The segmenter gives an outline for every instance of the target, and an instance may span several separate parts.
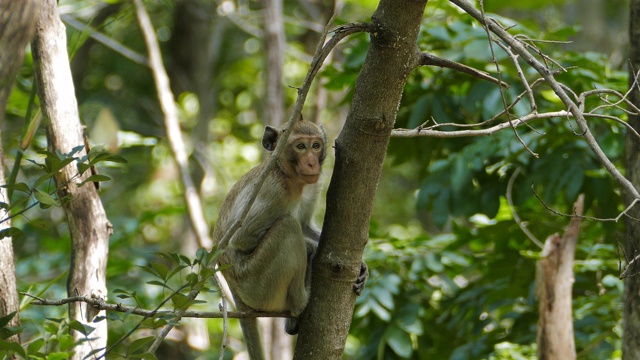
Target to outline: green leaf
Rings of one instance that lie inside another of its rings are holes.
[[[39,351],[45,344],[45,340],[43,338],[39,338],[27,345],[27,350],[29,354],[33,354]]]
[[[179,265],[181,266],[177,266],[172,269],[167,276],[167,280],[172,278],[173,276],[177,274],[182,270],[188,266],[184,265]]]
[[[48,171],[47,170],[46,166],[35,161],[31,159],[25,159],[40,168],[41,170],[46,171]]]
[[[172,289],[165,283],[157,280],[152,280],[152,281],[145,282],[150,285],[154,285],[166,288],[170,290]]]
[[[171,298],[172,303],[174,304],[175,308],[180,309],[187,305],[188,301],[188,298],[184,295],[179,293],[175,293]]]
[[[69,324],[70,328],[80,332],[81,333],[86,336],[87,336],[92,333],[95,329],[94,327],[84,324],[76,320],[72,320]]]
[[[52,206],[57,206],[58,204],[56,200],[52,196],[45,192],[41,191],[37,189],[34,189],[34,195],[37,201],[39,201],[41,205],[42,204]]]
[[[0,328],[0,338],[5,339],[6,339],[17,334],[20,334],[24,329],[24,327],[20,326],[15,327],[11,326],[12,327],[4,327]]]
[[[67,165],[74,161],[74,159],[72,158],[65,158],[64,160],[58,161],[54,164],[51,166],[50,170],[52,173],[56,173]]]
[[[103,161],[118,163],[128,163],[128,161],[123,157],[119,155],[112,154]]]
[[[115,312],[108,312],[107,315],[108,320],[113,321],[122,321],[121,315]]]
[[[133,352],[151,342],[156,338],[152,336],[148,336],[150,337],[145,337],[138,339],[137,339],[132,342],[131,343],[129,347],[129,352]]]
[[[22,182],[11,185],[4,185],[0,186],[0,187],[4,188],[23,192],[29,194],[31,193],[31,188],[29,188],[29,186],[23,182]]]
[[[167,280],[168,278],[169,268],[165,265],[162,263],[152,263],[151,266],[156,272],[161,279]]]
[[[385,289],[376,285],[375,287],[372,287],[371,292],[372,296],[383,306],[390,310],[394,310],[394,302],[392,294]]]
[[[139,267],[144,271],[156,277],[162,278],[157,272],[154,268],[153,268],[149,266],[143,265]]]
[[[25,236],[22,230],[18,228],[14,227],[9,227],[11,228],[7,228],[0,230],[0,239],[7,238],[5,237],[10,237],[14,239],[19,239]]]
[[[8,350],[8,351],[19,355],[23,358],[27,359],[27,355],[24,349],[17,343],[4,340],[0,340],[0,350]]]
[[[70,353],[64,352],[52,352],[47,354],[47,360],[64,360],[69,359],[70,355]]]
[[[108,153],[107,149],[105,145],[96,145],[91,148],[88,155],[90,160],[90,161],[94,159],[99,156],[103,156],[101,155],[106,154],[108,155]]]
[[[96,174],[95,174],[90,176],[79,184],[78,186],[80,187],[89,182],[96,182],[109,181],[110,179],[110,177],[104,175]]]
[[[368,302],[368,303],[371,309],[380,319],[384,321],[388,321],[392,318],[390,312],[383,307],[382,307],[372,296]]]
[[[408,358],[412,356],[413,350],[412,343],[409,334],[403,331],[399,328],[394,325],[390,325],[386,330],[384,336],[385,341],[397,355],[403,358]]]
[[[16,314],[17,312],[15,311],[3,317],[0,317],[0,327],[3,327],[8,325],[8,324],[11,320]]]
[[[91,165],[89,165],[83,162],[79,162],[78,161],[77,166],[78,173],[82,175],[85,172],[91,168]]]
[[[71,157],[79,152],[84,149],[85,146],[83,145],[79,145],[75,147],[74,147],[69,154],[66,155],[70,157]]]
[[[198,275],[194,273],[191,273],[187,275],[185,279],[191,286],[195,285],[198,281]]]
[[[19,198],[11,203],[10,205],[10,209],[18,208],[19,207],[29,201],[30,197],[31,196],[25,196],[21,198]]]
[[[34,188],[37,187],[43,183],[48,180],[56,174],[54,172],[50,172],[41,176],[36,180],[34,184]]]

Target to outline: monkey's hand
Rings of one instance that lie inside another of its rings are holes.
[[[352,288],[354,292],[357,296],[360,296],[365,287],[365,284],[368,277],[368,269],[367,264],[363,261],[362,260],[361,265],[360,272],[357,278],[355,283],[353,284]]]

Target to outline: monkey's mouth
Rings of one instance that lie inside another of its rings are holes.
[[[316,183],[318,181],[319,177],[320,174],[300,174],[300,176],[305,183],[310,184]]]

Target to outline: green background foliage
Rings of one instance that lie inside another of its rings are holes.
[[[618,187],[593,157],[571,120],[562,118],[537,121],[517,129],[521,138],[538,158],[525,149],[509,128],[488,137],[448,139],[430,138],[392,139],[378,192],[365,258],[371,271],[367,287],[357,302],[345,359],[526,359],[535,357],[537,313],[534,278],[540,250],[518,227],[506,198],[507,183],[518,167],[522,170],[511,193],[516,211],[539,240],[564,229],[569,219],[553,215],[545,206],[569,214],[579,193],[585,193],[587,215],[604,218],[614,217],[622,210]],[[78,104],[93,144],[102,144],[128,162],[100,162],[97,169],[112,180],[101,183],[101,196],[115,233],[111,236],[108,269],[109,301],[153,309],[174,290],[188,280],[194,264],[176,253],[194,258],[196,254],[189,228],[178,175],[168,147],[149,70],[88,38],[83,32],[68,29]],[[210,93],[206,98],[184,79],[176,52],[177,30],[176,4],[169,1],[145,1],[159,36],[181,114],[181,125],[189,142],[192,169],[199,183],[207,217],[213,227],[222,200],[234,181],[260,160],[264,105],[264,44],[260,38],[224,15],[216,14],[218,50],[211,65]],[[622,281],[618,280],[618,223],[586,221],[582,226],[576,256],[573,306],[578,357],[585,360],[620,357]],[[540,49],[570,70],[557,76],[577,93],[595,88],[611,88],[626,93],[627,79],[622,65],[612,60],[615,48],[604,54],[586,51],[575,3],[561,0],[541,1],[487,1],[486,11],[500,14],[500,20],[514,25],[512,31],[537,39],[575,40],[577,44],[540,43]],[[471,124],[486,120],[504,108],[496,85],[447,69],[425,66],[410,75],[399,111],[395,127],[414,128],[425,122]],[[14,239],[19,290],[50,299],[66,298],[65,280],[70,250],[69,232],[59,203],[40,197],[45,209],[34,208],[12,222],[25,236]],[[429,1],[418,41],[422,50],[496,75],[484,29],[444,0]],[[329,105],[319,111],[332,140],[337,135],[349,104],[352,86],[368,49],[368,36],[357,35],[347,39],[321,73],[320,82],[328,92]],[[34,358],[64,358],[69,349],[65,307],[34,307],[25,297],[21,315],[24,351]],[[74,15],[137,53],[146,53],[130,3],[113,1],[96,6],[93,1],[60,1],[63,13]],[[306,22],[318,22],[300,10],[299,2],[285,1],[287,44],[284,85],[297,86],[302,80],[318,35],[307,29]],[[29,54],[12,93],[2,134],[9,167],[16,159],[33,85],[32,61]],[[39,128],[24,155],[16,182],[32,185],[42,174],[40,165],[47,158],[45,132]],[[589,124],[607,155],[620,167],[625,129],[621,124],[595,119]],[[170,341],[165,352],[189,358],[218,356],[223,321],[207,320],[212,347],[204,352]],[[347,1],[337,22],[367,21],[376,5],[374,1]],[[513,85],[505,92],[508,102],[523,91],[516,71],[502,51],[495,47],[503,81]],[[148,330],[163,324],[159,321],[143,321],[141,335],[125,340],[116,352],[122,356],[137,354],[150,339]],[[141,320],[128,314],[109,313],[111,345]],[[536,100],[539,112],[562,109],[549,90],[541,87]],[[218,292],[212,290],[201,295],[194,309],[217,310]],[[614,1],[602,6],[608,15],[624,18],[626,1]],[[520,116],[530,112],[530,104],[525,99],[512,111]],[[53,192],[52,182],[43,181],[36,195]],[[251,12],[261,8],[261,2],[249,1],[241,5]],[[287,106],[295,101],[295,89],[285,89]],[[237,322],[231,321],[231,337],[241,338]],[[313,94],[304,112],[311,113],[315,102]],[[12,203],[26,193],[15,191]],[[537,76],[527,69],[525,76],[533,80]],[[328,183],[331,164],[323,179]],[[211,111],[202,118],[204,105]],[[609,114],[626,118],[623,112]]]

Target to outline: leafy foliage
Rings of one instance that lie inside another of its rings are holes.
[[[150,299],[148,294],[140,294],[136,291],[115,288],[112,292],[117,298],[126,302],[134,301],[134,306],[125,312],[109,312],[106,317],[96,317],[95,321],[109,321],[113,324],[109,328],[113,335],[117,335],[117,340],[105,350],[107,355],[115,354],[119,357],[128,358],[156,358],[153,354],[148,353],[146,349],[155,336],[149,336],[149,330],[158,329],[174,321],[173,311],[192,307],[197,304],[207,304],[204,300],[188,300],[186,294],[194,288],[199,287],[206,293],[208,289],[205,284],[210,282],[215,271],[213,266],[221,252],[216,250],[210,252],[199,248],[196,259],[191,259],[184,255],[175,253],[156,253],[154,262],[138,267],[151,278],[146,284],[161,289],[156,293],[155,300]],[[3,358],[17,355],[25,359],[66,359],[72,355],[74,343],[70,330],[78,331],[88,339],[95,328],[75,320],[69,321],[64,318],[45,318],[44,323],[38,327],[38,332],[45,335],[37,338],[24,347],[15,342],[0,339],[0,354]],[[9,327],[8,323],[15,313],[0,318],[0,331],[1,339],[6,339],[15,334],[22,334],[26,327]],[[160,302],[154,308],[152,316],[131,316],[134,309],[143,308],[154,301]],[[169,303],[173,305],[168,308],[164,306]],[[103,350],[95,348],[96,352]]]
[[[541,203],[568,214],[577,195],[584,192],[589,216],[614,217],[621,209],[618,189],[575,133],[576,128],[568,119],[552,119],[517,128],[522,140],[539,158],[532,156],[508,129],[487,137],[450,139],[428,138],[392,139],[372,223],[371,240],[365,254],[371,273],[365,292],[358,300],[345,357],[355,359],[513,359],[534,357],[537,315],[533,269],[540,250],[519,230],[506,199],[507,184],[517,167],[522,169],[511,194],[515,209],[539,240],[561,230],[568,221],[548,212]],[[87,31],[69,30],[79,108],[93,143],[107,143],[107,147],[93,146],[88,156],[78,156],[80,147],[69,154],[47,152],[45,133],[35,122],[32,59],[28,57],[9,101],[3,139],[9,163],[18,164],[16,178],[4,186],[13,194],[0,202],[0,208],[12,214],[12,228],[0,231],[0,237],[13,236],[20,290],[52,299],[66,298],[64,278],[68,265],[69,235],[60,206],[70,198],[58,198],[52,177],[64,166],[75,166],[80,176],[96,165],[100,171],[80,183],[101,182],[101,196],[114,231],[110,244],[107,274],[111,297],[140,308],[189,308],[208,310],[220,299],[214,288],[192,303],[185,301],[188,290],[201,283],[204,265],[215,258],[215,252],[196,252],[190,236],[178,178],[164,134],[148,69],[87,38]],[[206,215],[214,224],[220,204],[232,184],[261,158],[258,142],[262,133],[265,64],[262,39],[250,30],[254,18],[232,18],[224,14],[226,2],[209,12],[193,12],[212,19],[215,29],[205,52],[200,46],[185,55],[178,45],[188,39],[176,13],[185,2],[145,1],[161,39],[189,146],[192,168],[206,202]],[[576,254],[574,304],[576,343],[580,359],[614,358],[620,355],[622,283],[617,277],[617,224],[588,222],[583,227]],[[447,69],[423,67],[409,77],[395,126],[413,128],[425,123],[475,124],[500,112],[504,106],[497,86]],[[444,0],[430,0],[420,34],[420,49],[496,75],[485,31]],[[0,358],[13,354],[23,358],[68,358],[71,349],[69,329],[91,331],[66,320],[66,308],[34,306],[24,299],[20,328],[7,328],[8,316],[0,319]],[[328,105],[314,111],[307,103],[306,114],[317,112],[333,137],[336,133],[370,42],[364,34],[350,37],[321,74]],[[627,75],[607,65],[606,55],[569,51],[563,45],[540,43],[541,49],[570,70],[556,77],[577,92],[606,87],[625,92]],[[92,16],[81,19],[136,52],[145,53],[130,6],[116,0],[101,5],[81,0],[66,3],[72,14],[81,18],[80,8]],[[144,319],[130,313],[107,313],[113,357],[147,358],[151,331],[173,320],[166,315]],[[554,14],[543,26],[526,18],[521,23],[499,16],[501,22],[514,25],[511,31],[535,38],[559,40],[577,35],[579,27],[567,26],[551,6],[564,1],[485,2],[486,11],[500,12]],[[299,85],[317,36],[302,20],[319,20],[303,13],[298,2],[285,2],[288,50],[285,61],[285,85]],[[620,167],[625,129],[620,124],[590,118],[590,126],[608,156]],[[222,320],[206,322],[212,344],[205,352],[168,342],[167,346],[186,358],[218,356]],[[517,73],[501,50],[495,48],[503,80],[513,86],[504,94],[509,102],[522,92]],[[367,21],[376,3],[347,0],[339,22]],[[558,100],[543,86],[535,93],[539,112],[558,108]],[[253,14],[260,5],[254,2],[237,2],[239,15]],[[188,77],[192,67],[212,75],[203,82]],[[525,114],[531,108],[526,98],[513,109],[515,115]],[[25,347],[5,340],[14,333],[20,333]],[[230,337],[240,338],[237,322],[230,321]],[[295,100],[295,89],[285,91],[287,105]],[[21,153],[30,161],[20,163]],[[242,347],[230,347],[236,354]]]

